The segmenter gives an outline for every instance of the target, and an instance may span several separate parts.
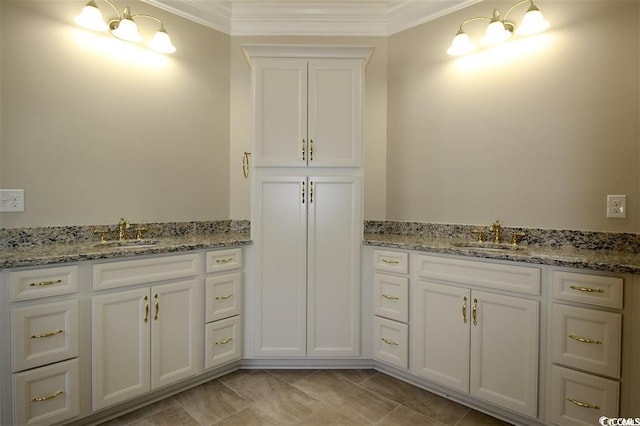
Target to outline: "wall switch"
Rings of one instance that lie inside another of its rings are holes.
[[[20,189],[0,189],[0,212],[24,212],[24,190]]]
[[[607,195],[607,218],[626,218],[626,195]]]

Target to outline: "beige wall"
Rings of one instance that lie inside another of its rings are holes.
[[[459,60],[448,57],[445,51],[462,20],[472,16],[489,14],[494,6],[504,11],[511,2],[483,2],[459,12],[393,36],[389,40],[387,219],[448,223],[487,224],[498,218],[506,225],[551,228],[639,232],[639,112],[638,99],[639,2],[607,1],[558,1],[540,2],[539,6],[552,25],[551,31],[522,43],[509,43],[511,59],[500,56]],[[606,194],[627,194],[628,214],[627,219],[605,219]],[[483,25],[471,23],[467,28],[470,35],[477,36]]]
[[[140,62],[143,50],[130,61],[120,59],[101,47],[109,36],[92,41],[71,21],[80,8],[75,2],[4,0],[0,2],[0,186],[26,189],[25,213],[0,213],[0,226],[9,227],[115,223],[121,215],[133,221],[163,221],[245,219],[250,217],[249,181],[241,176],[241,152],[251,150],[250,71],[239,46],[244,43],[301,43],[374,45],[377,49],[366,73],[365,112],[365,218],[450,223],[487,224],[497,218],[512,226],[640,232],[640,159],[640,5],[633,1],[548,1],[539,5],[552,24],[550,31],[525,43],[509,43],[519,54],[515,58],[489,57],[489,64],[453,59],[444,53],[461,20],[479,14],[488,14],[495,5],[503,12],[511,2],[485,2],[387,38],[363,37],[230,37],[138,2],[128,3],[136,12],[149,12],[163,19],[179,51],[153,67]],[[628,196],[628,219],[605,219],[605,195],[622,193]],[[471,24],[467,30],[475,37],[482,26]]]
[[[386,182],[386,119],[387,97],[387,38],[377,37],[231,37],[231,137],[230,215],[232,219],[250,219],[250,191],[249,180],[243,177],[241,169],[241,159],[244,151],[251,151],[251,72],[240,46],[245,43],[282,44],[362,45],[375,47],[375,52],[365,72],[365,99],[363,127],[365,168],[365,212],[367,219],[384,219],[386,206],[385,194]]]
[[[127,1],[134,13],[149,13],[162,19],[178,50],[174,55],[161,56],[144,49],[124,52],[113,50],[123,44],[109,35],[100,35],[80,29],[73,21],[84,2],[2,0],[0,13],[1,85],[0,181],[4,187],[25,189],[25,213],[0,213],[0,225],[4,227],[98,224],[116,223],[122,215],[134,222],[228,219],[229,210],[229,36],[164,12],[137,1]],[[150,36],[157,27],[151,20],[139,20],[142,35]],[[110,16],[107,6],[102,8],[104,16]],[[126,5],[118,1],[121,10]]]

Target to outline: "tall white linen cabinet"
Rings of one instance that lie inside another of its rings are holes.
[[[364,69],[373,51],[372,47],[279,45],[243,45],[252,70],[253,134],[251,181],[251,226],[254,262],[252,309],[253,340],[247,355],[254,358],[327,357],[343,358],[360,356],[360,255],[363,227],[363,153],[362,130]]]

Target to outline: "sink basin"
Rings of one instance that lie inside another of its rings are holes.
[[[481,242],[475,241],[470,241],[468,242],[456,242],[452,243],[452,246],[462,248],[473,250],[485,251],[490,252],[503,252],[523,250],[524,247],[516,245],[504,243]]]
[[[108,247],[125,249],[130,248],[145,248],[157,246],[161,242],[157,240],[143,239],[138,240],[127,240],[119,241],[121,240],[101,242],[95,245],[98,247]]]

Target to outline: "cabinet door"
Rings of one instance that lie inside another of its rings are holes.
[[[94,410],[99,409],[119,403],[150,391],[150,370],[149,366],[150,354],[150,310],[149,289],[145,288],[102,295],[93,297],[92,306],[92,366],[93,406]]]
[[[471,340],[471,365],[470,394],[523,414],[534,417],[537,415],[538,385],[539,317],[539,301],[531,300],[477,291],[472,291],[471,296],[472,308],[476,313],[472,313]],[[473,321],[474,314],[478,321]]]
[[[308,210],[308,291],[307,355],[315,356],[354,356],[360,353],[360,308],[360,276],[360,250],[362,238],[361,187],[360,178],[356,176],[342,177],[310,177],[308,183],[309,194],[307,198]]]
[[[307,61],[292,59],[256,59],[253,68],[254,143],[253,158],[256,167],[305,166],[307,162]]]
[[[256,356],[297,356],[306,354],[306,257],[306,210],[309,194],[306,178],[292,176],[256,176],[254,187],[255,194],[253,198],[255,204],[252,208],[252,236],[255,259],[254,280],[255,289],[254,336],[254,348]]]
[[[151,385],[154,389],[194,375],[199,371],[199,355],[201,351],[201,326],[202,322],[197,279],[155,286],[151,288],[152,305],[151,310],[151,340],[152,344],[151,373]]]
[[[469,352],[471,312],[470,293],[468,289],[434,283],[418,279],[413,287],[412,296],[411,331],[412,335],[411,360],[411,368],[414,374],[450,387],[463,392],[469,392]]]
[[[362,120],[363,62],[358,59],[317,59],[309,61],[309,118],[308,127],[309,149],[308,162],[309,166],[332,167],[361,167],[362,147]]]

